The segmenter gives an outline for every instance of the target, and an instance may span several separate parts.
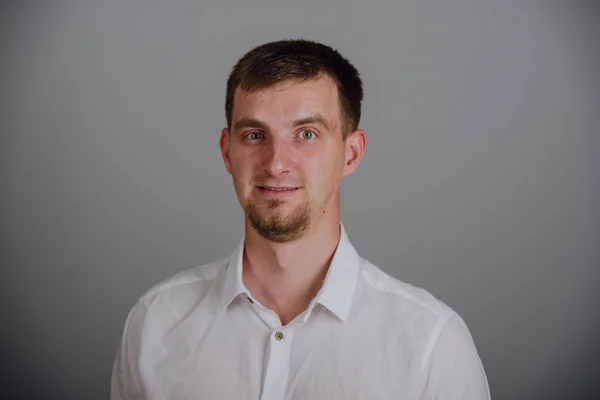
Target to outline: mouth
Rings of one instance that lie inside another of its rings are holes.
[[[291,191],[296,190],[301,188],[299,187],[286,187],[266,186],[260,186],[258,187],[262,190],[275,191]]]
[[[292,187],[270,186],[258,186],[257,188],[263,193],[267,194],[276,195],[282,195],[294,193],[300,190],[302,188],[300,187]]]

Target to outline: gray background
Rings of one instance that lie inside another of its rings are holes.
[[[587,399],[598,393],[600,246],[600,109],[598,7],[591,2],[567,1],[277,1],[112,1],[3,2],[0,24],[0,191],[1,268],[1,398],[107,399],[112,362],[128,310],[146,289],[171,275],[228,254],[240,240],[243,216],[218,151],[218,136],[224,124],[224,83],[234,61],[253,46],[283,37],[304,37],[324,41],[344,53],[362,72],[366,92],[362,125],[369,137],[369,150],[355,175],[343,182],[342,219],[360,254],[399,279],[425,288],[459,312],[469,325],[483,360],[494,399]]]

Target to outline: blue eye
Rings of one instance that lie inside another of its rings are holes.
[[[301,132],[301,137],[308,140],[312,139],[317,136],[316,135],[315,133],[309,130],[305,130]]]

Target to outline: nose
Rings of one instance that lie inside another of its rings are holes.
[[[293,163],[292,151],[291,144],[287,142],[284,138],[272,137],[267,146],[264,164],[264,170],[274,177],[289,172]]]

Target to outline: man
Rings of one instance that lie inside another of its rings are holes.
[[[111,392],[112,399],[422,399],[490,399],[487,379],[467,326],[454,311],[425,291],[393,278],[357,254],[340,221],[340,182],[356,170],[367,147],[366,133],[358,128],[363,95],[362,82],[356,69],[336,51],[325,45],[304,40],[287,40],[260,45],[241,58],[233,69],[227,82],[226,107],[227,127],[222,130],[219,143],[225,166],[233,179],[234,188],[245,215],[245,235],[231,256],[178,274],[145,293],[129,313],[113,370]]]

